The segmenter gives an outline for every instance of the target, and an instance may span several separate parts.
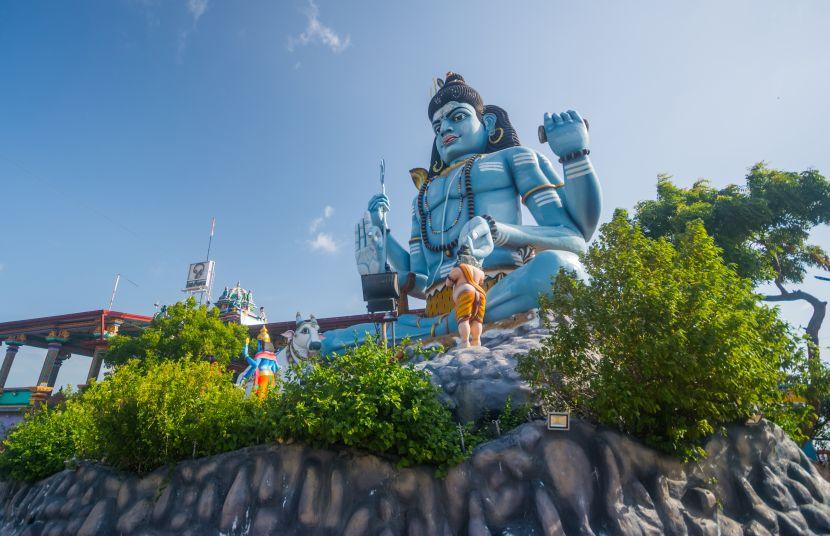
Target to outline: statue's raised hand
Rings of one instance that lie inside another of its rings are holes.
[[[545,113],[543,125],[549,146],[557,156],[562,157],[588,148],[589,138],[587,126],[583,119],[578,112],[571,110],[560,114],[554,113]]]
[[[375,194],[370,200],[368,204],[368,211],[371,216],[371,221],[373,225],[382,229],[383,227],[383,220],[386,214],[388,214],[390,210],[390,205],[389,198],[384,194]]]
[[[355,225],[355,256],[358,272],[362,275],[378,273],[384,270],[383,234],[380,227],[374,225],[372,216],[370,212],[366,212],[363,218]]]
[[[467,245],[471,250],[473,256],[480,260],[482,260],[491,254],[494,248],[494,242],[489,224],[485,219],[480,216],[476,216],[464,224],[460,231],[459,238],[459,245]]]

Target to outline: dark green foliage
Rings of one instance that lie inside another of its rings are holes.
[[[282,437],[305,441],[318,446],[343,445],[394,456],[402,466],[423,463],[444,466],[461,460],[460,438],[450,412],[438,401],[436,388],[432,386],[426,374],[395,362],[395,350],[386,349],[370,340],[345,354],[334,358],[327,366],[316,362],[302,375],[301,380],[285,383],[283,395],[270,398],[267,402],[276,429]]]
[[[486,414],[480,422],[469,422],[464,426],[466,452],[470,451],[480,444],[495,439],[509,432],[520,425],[525,423],[535,416],[533,409],[530,404],[523,404],[517,407],[513,406],[512,396],[508,396],[504,406],[497,416]]]
[[[75,451],[73,437],[73,414],[65,411],[48,409],[44,407],[26,416],[24,422],[12,429],[2,444],[2,452],[0,456],[0,476],[22,481],[35,481],[64,469],[65,462],[73,458]]]
[[[163,312],[154,317],[150,325],[138,337],[116,336],[111,340],[105,359],[108,364],[117,365],[125,363],[130,359],[138,359],[143,361],[164,360],[178,360],[190,358],[207,358],[225,366],[234,358],[240,356],[248,334],[243,326],[232,323],[225,324],[219,318],[218,309],[198,305],[192,296],[186,300],[166,307]]]
[[[563,272],[555,280],[553,298],[542,300],[543,317],[551,331],[542,348],[519,359],[519,370],[549,409],[570,408],[577,414],[634,435],[655,448],[690,460],[702,454],[701,441],[721,426],[746,419],[763,408],[783,409],[780,385],[785,379],[784,371],[795,369],[803,359],[784,322],[779,319],[776,311],[760,304],[748,281],[723,264],[719,251],[699,221],[692,221],[676,239],[677,247],[665,239],[653,240],[629,222],[624,211],[617,211],[612,222],[603,226],[600,238],[589,250],[583,262],[591,280],[590,286]],[[782,425],[799,418],[788,413]],[[788,431],[798,433],[797,426]]]
[[[677,187],[667,175],[658,177],[657,199],[642,202],[637,205],[635,221],[641,225],[645,234],[651,238],[666,237],[676,244],[689,222],[699,219],[721,249],[725,261],[754,283],[772,282],[779,292],[765,297],[765,301],[778,302],[804,300],[814,309],[805,329],[810,341],[808,347],[813,363],[795,376],[803,383],[789,388],[793,391],[803,391],[808,403],[816,409],[816,416],[804,424],[804,433],[811,438],[827,435],[826,429],[830,418],[830,371],[820,360],[819,332],[826,313],[826,302],[800,289],[792,290],[787,286],[803,282],[807,268],[830,269],[830,257],[819,245],[808,243],[810,231],[816,226],[830,223],[830,181],[813,169],[798,173],[771,169],[762,164],[755,164],[747,175],[745,187],[730,185],[721,189],[714,188],[706,181],[698,181],[690,188]]]
[[[636,219],[646,235],[652,238],[667,237],[675,243],[684,234],[687,223],[699,219],[720,248],[726,264],[733,264],[738,273],[756,283],[775,280],[783,284],[801,282],[808,267],[830,269],[830,258],[820,246],[808,243],[810,229],[818,225],[830,223],[830,182],[813,169],[799,173],[768,169],[764,164],[755,164],[747,175],[745,188],[733,185],[717,190],[706,180],[697,181],[691,188],[677,187],[668,176],[659,176],[657,187],[657,199],[638,203],[636,210]]]

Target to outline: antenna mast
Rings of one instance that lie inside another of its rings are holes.
[[[115,280],[114,285],[109,303],[108,308],[108,310],[111,310],[113,305],[116,294],[120,279],[121,275],[118,273]]]
[[[387,213],[385,208],[381,208],[381,220],[383,227],[382,231],[383,235],[383,265],[382,270],[387,272],[387,236],[388,232]],[[381,157],[380,164],[380,171],[381,193],[385,196],[385,160]]]
[[[212,217],[211,223],[211,227],[208,246],[206,256],[206,263],[210,260],[210,256],[212,241],[214,235],[215,229],[216,218]],[[207,289],[208,290],[200,292],[200,297],[199,304],[201,305],[206,293],[207,301],[209,304],[211,299],[212,285],[212,278]]]

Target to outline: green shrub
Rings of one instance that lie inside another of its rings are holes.
[[[267,403],[275,428],[282,437],[305,441],[317,446],[343,445],[395,456],[401,466],[422,463],[446,466],[462,459],[459,434],[450,412],[438,401],[436,388],[432,386],[426,374],[394,362],[395,350],[384,348],[371,340],[326,364],[314,363],[301,377],[301,381],[293,380],[284,384],[282,396],[269,397]]]
[[[163,465],[194,457],[206,456],[237,449],[264,441],[262,408],[258,401],[245,398],[243,391],[232,384],[230,374],[217,365],[201,360],[163,361],[149,364],[133,361],[121,366],[104,381],[92,384],[81,396],[86,422],[76,433],[76,448],[80,457],[98,460],[118,468],[142,473]]]
[[[74,458],[98,461],[129,472],[144,473],[163,465],[283,439],[292,439],[320,446],[349,446],[396,457],[402,465],[425,463],[445,467],[462,459],[459,434],[449,411],[440,402],[426,375],[392,361],[395,352],[369,342],[325,365],[315,363],[297,380],[286,383],[283,395],[273,391],[264,402],[246,397],[220,365],[199,359],[130,361],[118,367],[101,382],[93,382],[82,394],[70,396],[60,409],[37,411],[11,432],[0,455],[0,475],[20,480],[36,480],[63,469],[65,460]]]
[[[12,429],[2,444],[2,453],[0,453],[0,477],[24,481],[35,481],[64,469],[66,461],[74,457],[75,450],[73,436],[74,424],[73,419],[76,415],[62,407],[57,409],[50,409],[43,407],[27,415],[22,423]]]
[[[766,408],[782,409],[783,394],[778,386],[785,381],[785,371],[796,368],[803,354],[798,352],[787,325],[778,318],[777,311],[761,305],[749,282],[724,265],[718,250],[700,222],[691,222],[676,248],[665,239],[653,240],[644,236],[639,227],[630,224],[625,213],[619,210],[584,258],[590,286],[563,272],[554,281],[553,298],[541,300],[543,317],[551,331],[542,348],[519,359],[519,370],[549,409],[571,408],[575,413],[633,435],[656,448],[689,459],[702,455],[701,441],[723,425],[743,420]],[[786,419],[798,421],[801,417],[787,412]]]

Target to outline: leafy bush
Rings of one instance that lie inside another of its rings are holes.
[[[748,281],[723,264],[719,251],[699,221],[690,223],[675,247],[665,239],[654,240],[645,237],[639,227],[630,224],[624,211],[618,211],[583,260],[591,281],[590,286],[564,272],[555,279],[552,298],[541,300],[543,316],[551,331],[542,348],[519,359],[519,370],[550,410],[568,407],[578,414],[638,437],[653,447],[689,459],[702,455],[701,441],[719,427],[742,420],[767,407],[782,411],[787,425],[804,418],[786,412],[780,385],[804,357],[777,312],[760,304]],[[798,433],[796,425],[787,431]]]
[[[183,360],[146,364],[133,361],[121,366],[105,381],[94,384],[85,391],[79,400],[87,420],[76,432],[76,448],[80,457],[98,460],[118,468],[142,473],[162,465],[193,457],[207,456],[248,446],[264,440],[265,433],[259,427],[263,420],[261,406],[254,400],[246,399],[243,391],[232,384],[230,374],[217,365],[201,360]]]
[[[284,385],[284,393],[271,392],[264,403],[255,398],[245,398],[244,391],[231,384],[230,374],[217,364],[198,359],[131,361],[117,367],[104,381],[95,382],[82,393],[70,397],[60,409],[37,411],[12,431],[0,456],[0,474],[20,480],[36,480],[63,469],[65,461],[73,458],[94,460],[122,469],[144,474],[162,465],[282,439],[305,441],[318,446],[346,445],[397,457],[401,465],[427,463],[445,467],[462,459],[460,437],[449,411],[440,403],[426,375],[393,362],[394,351],[369,342],[325,365],[317,362]]]
[[[461,460],[460,438],[450,412],[438,401],[436,388],[432,386],[426,374],[394,362],[395,350],[384,348],[371,340],[326,364],[314,363],[296,379],[283,384],[283,394],[267,398],[268,411],[279,434],[283,437],[309,442],[317,446],[344,445],[397,457],[401,466],[423,463],[445,466]]]
[[[72,395],[60,408],[36,411],[13,429],[3,444],[4,450],[0,456],[0,474],[19,480],[36,480],[63,469],[65,460],[75,458],[99,461],[120,469],[143,473],[168,463],[230,451],[274,438],[274,432],[264,428],[266,422],[262,406],[258,401],[244,398],[244,392],[231,383],[229,374],[216,365],[202,360],[144,363],[133,361],[119,367],[104,381],[94,383],[80,395]]]
[[[155,316],[149,326],[136,337],[116,336],[110,342],[105,359],[108,364],[117,365],[125,363],[130,359],[150,360],[177,360],[191,358],[208,358],[226,367],[231,359],[240,356],[248,334],[245,327],[234,323],[225,324],[219,318],[219,309],[196,305],[195,298],[191,297],[184,301],[165,307],[162,312]]]
[[[466,450],[471,450],[480,444],[497,438],[535,417],[534,410],[531,404],[522,404],[517,407],[513,406],[512,396],[508,396],[502,409],[498,412],[497,419],[490,412],[485,412],[483,418],[478,422],[468,422],[464,427],[465,444]]]
[[[64,469],[65,462],[73,457],[75,452],[73,436],[75,414],[62,408],[58,409],[49,409],[44,406],[27,416],[22,423],[12,429],[2,444],[3,451],[0,455],[0,473],[3,477],[24,481],[35,481]]]

